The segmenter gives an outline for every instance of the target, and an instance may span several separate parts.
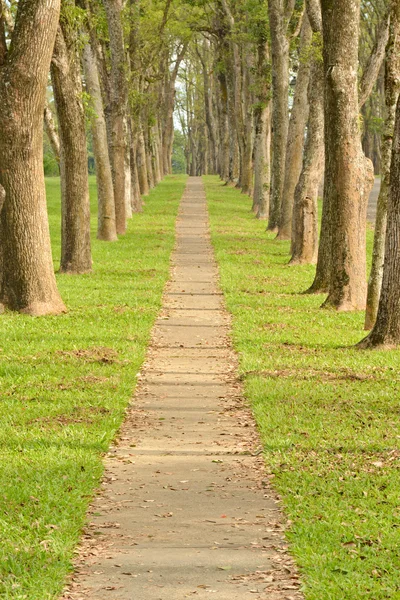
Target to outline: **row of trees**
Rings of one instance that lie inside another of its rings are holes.
[[[0,294],[3,305],[34,315],[63,312],[65,308],[56,287],[51,257],[43,178],[43,115],[47,135],[59,164],[62,183],[62,233],[61,272],[81,274],[91,270],[89,206],[86,128],[89,121],[98,183],[98,238],[109,242],[124,234],[128,217],[141,209],[141,198],[171,170],[175,108],[186,143],[186,158],[190,174],[218,173],[224,181],[253,196],[253,211],[259,219],[268,219],[268,229],[277,232],[278,239],[292,239],[291,264],[317,263],[316,277],[309,291],[328,294],[324,304],[339,310],[365,309],[367,294],[366,271],[366,208],[374,173],[371,157],[380,166],[382,177],[365,327],[376,325],[366,344],[397,340],[393,322],[383,307],[386,295],[397,307],[392,277],[382,279],[385,253],[387,270],[397,250],[397,238],[388,234],[396,221],[391,215],[398,190],[396,177],[398,142],[393,136],[400,84],[400,0],[209,0],[0,0],[0,158],[1,246]],[[322,176],[325,172],[321,235],[318,242],[317,196]],[[50,75],[56,111],[55,116],[45,97]],[[379,152],[376,140],[378,120],[383,134]],[[384,320],[376,320],[379,297]]]
[[[0,302],[9,308],[34,315],[55,314],[66,310],[57,290],[51,254],[43,173],[43,124],[54,155],[60,166],[62,202],[62,240],[60,272],[72,274],[86,273],[92,270],[87,148],[87,135],[90,129],[96,166],[98,194],[98,239],[113,242],[126,231],[127,221],[133,213],[141,210],[142,198],[170,171],[174,129],[173,117],[176,79],[192,32],[185,24],[185,10],[181,3],[171,0],[0,0],[0,185],[1,213]]]
[[[277,239],[291,239],[291,264],[316,263],[316,277],[308,292],[328,294],[324,304],[340,311],[365,310],[368,298],[366,329],[374,327],[381,297],[380,317],[364,345],[400,342],[400,329],[383,307],[386,295],[397,305],[393,267],[381,293],[386,240],[386,269],[398,252],[396,240],[386,239],[387,208],[390,191],[393,205],[397,194],[396,158],[391,159],[396,107],[400,88],[400,4],[398,0],[304,0],[240,0],[215,0],[190,48],[182,75],[184,91],[181,99],[182,127],[186,134],[189,170],[191,174],[218,173],[224,181],[253,196],[253,209],[258,219],[268,219],[268,229],[277,233]],[[368,199],[374,180],[373,161],[382,174],[371,278],[368,287],[366,273],[366,216]],[[324,186],[321,234],[318,240],[318,191],[324,175]],[[383,134],[377,145],[377,130]],[[395,221],[393,214],[389,223],[389,230]]]

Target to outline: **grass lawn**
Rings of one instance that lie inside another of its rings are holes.
[[[115,244],[96,241],[95,182],[91,178],[91,194],[93,201],[93,274],[82,276],[58,275],[58,285],[69,312],[64,316],[37,318],[8,313],[1,316],[0,371],[1,414],[0,418],[1,468],[0,491],[0,597],[7,599],[47,600],[59,597],[65,577],[71,566],[71,558],[85,520],[85,512],[102,475],[102,454],[107,450],[123,419],[149,339],[150,330],[160,306],[161,295],[169,272],[169,260],[175,237],[174,228],[178,205],[186,180],[186,176],[170,176],[147,198],[144,213],[132,217],[127,235]],[[56,268],[60,257],[60,199],[58,179],[48,179],[47,184],[49,211]]]
[[[240,357],[240,367],[246,394],[252,405],[262,437],[267,468],[274,485],[280,493],[289,521],[287,536],[302,573],[306,600],[400,599],[400,411],[399,378],[400,352],[356,351],[352,346],[363,338],[363,313],[345,314],[319,308],[324,296],[300,295],[313,281],[314,267],[291,267],[287,266],[289,243],[275,241],[273,235],[265,232],[265,222],[257,222],[250,211],[251,200],[234,189],[225,187],[214,177],[205,177],[211,216],[212,234],[228,309],[233,315],[233,340]],[[369,247],[373,239],[369,230]]]

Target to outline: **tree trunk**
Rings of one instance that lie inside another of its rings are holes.
[[[83,63],[86,86],[88,93],[90,94],[94,113],[91,120],[91,127],[93,142],[93,149],[95,158],[98,200],[98,220],[97,239],[105,241],[117,241],[115,214],[114,194],[112,176],[108,150],[107,133],[100,85],[97,64],[90,45],[86,44],[83,54]]]
[[[87,151],[84,108],[81,101],[82,91],[79,60],[76,54],[74,40],[67,40],[60,26],[56,38],[51,67],[52,82],[58,119],[61,148],[60,158],[61,176],[62,214],[61,243],[61,257],[60,272],[74,274],[90,272],[92,268],[90,232],[90,212]]]
[[[144,135],[141,129],[138,136],[137,155],[137,166],[138,178],[140,190],[142,196],[147,196],[149,193],[149,189],[147,171],[146,151],[145,146]]]
[[[137,146],[137,142],[133,133],[132,133],[131,156],[131,171],[132,183],[131,181],[132,189],[132,211],[135,213],[142,212],[142,201],[139,182],[137,166],[136,150]]]
[[[125,159],[125,204],[126,218],[131,219],[133,214],[132,207],[132,177],[131,168],[132,170],[131,161],[131,143],[130,132],[127,121],[125,123],[126,146]]]
[[[4,253],[4,287],[2,291],[2,302],[12,309],[36,316],[62,313],[66,310],[57,290],[51,251],[46,202],[43,167],[43,116],[49,67],[58,23],[60,4],[59,0],[19,0],[16,18],[16,27],[9,47],[5,45],[3,21],[0,17],[0,184],[5,190],[4,208],[1,212],[2,245]]]
[[[220,106],[219,123],[220,139],[219,154],[220,176],[223,181],[228,182],[229,178],[229,158],[230,154],[229,133],[228,104],[228,91],[225,73],[219,71],[218,77],[220,97],[219,108]]]
[[[285,175],[282,197],[278,235],[277,239],[284,240],[291,239],[294,196],[296,186],[298,182],[302,169],[304,139],[305,129],[307,121],[309,108],[308,103],[307,93],[310,76],[310,60],[304,58],[311,44],[312,38],[312,30],[307,15],[304,15],[300,38],[299,53],[299,60],[300,62],[294,96],[294,100],[290,118],[286,152]]]
[[[400,96],[397,103],[395,130],[394,134],[391,167],[390,187],[385,252],[385,261],[383,271],[382,291],[375,325],[368,337],[359,344],[360,348],[395,347],[400,344],[400,215]]]
[[[381,173],[381,187],[377,207],[371,272],[368,285],[367,304],[365,324],[365,329],[368,330],[372,328],[376,320],[382,283],[384,259],[385,255],[385,242],[387,222],[387,207],[390,190],[390,176],[393,133],[395,120],[396,106],[400,91],[400,4],[393,1],[391,13],[390,36],[386,51],[385,82],[385,102],[387,111],[381,149],[382,162]]]
[[[110,110],[111,142],[111,159],[113,178],[117,234],[125,234],[126,230],[125,173],[125,165],[126,143],[124,124],[127,106],[127,88],[125,68],[126,64],[123,32],[122,25],[122,14],[123,4],[122,0],[104,0],[110,37],[111,63],[111,93]]]
[[[46,100],[44,114],[44,120],[45,130],[54,154],[56,161],[60,164],[60,141],[58,133],[55,125],[52,111]]]
[[[289,264],[313,264],[317,261],[318,247],[318,192],[323,168],[324,150],[324,76],[323,65],[317,54],[318,48],[312,58],[308,93],[309,115],[307,127],[307,137],[304,150],[303,165],[299,181],[295,189],[293,212],[292,245],[292,256]],[[322,34],[322,21],[319,0],[306,0],[307,14],[314,34]]]
[[[336,0],[335,7],[332,7],[332,0],[322,0],[322,9],[324,48],[324,65],[326,85],[325,106],[325,146],[326,150],[325,187],[324,201],[331,207],[332,235],[332,272],[329,284],[329,295],[324,305],[333,307],[342,311],[365,309],[366,297],[366,213],[368,197],[374,180],[372,163],[362,153],[359,125],[358,95],[357,84],[359,23],[360,17],[360,0]]]
[[[287,21],[285,17],[283,4],[282,0],[269,0],[268,4],[271,38],[272,70],[272,92],[273,96],[272,111],[272,164],[271,187],[270,210],[268,230],[276,231],[279,224],[285,172],[286,151],[288,134],[289,113],[288,107],[289,71],[289,44],[287,36]]]
[[[323,165],[324,153],[324,76],[322,63],[316,58],[313,62],[308,92],[310,111],[307,129],[307,137],[304,152],[303,166],[299,181],[295,189],[295,194],[293,212],[292,248],[292,256],[289,264],[313,264],[317,262],[318,246],[318,192]]]
[[[269,59],[269,44],[262,37],[257,46],[257,69],[256,78],[257,100],[254,112],[254,127],[255,131],[254,150],[254,180],[253,203],[252,209],[258,219],[268,219],[269,211],[270,187],[270,142],[271,122],[270,83],[267,76]]]
[[[258,220],[268,220],[269,210],[270,188],[270,152],[271,130],[271,115],[270,104],[268,103],[257,108],[255,131],[254,154],[254,171],[255,175],[254,180],[253,205],[253,210]]]

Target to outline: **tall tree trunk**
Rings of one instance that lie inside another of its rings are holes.
[[[127,116],[126,116],[124,125],[125,131],[126,146],[125,155],[125,204],[126,218],[128,219],[132,218],[133,213],[132,208],[132,179],[131,168],[132,170],[131,161],[131,132]]]
[[[334,7],[331,0],[322,0],[322,9],[324,48],[324,64],[326,85],[325,106],[325,146],[326,150],[325,187],[324,200],[331,207],[332,235],[332,263],[333,267],[328,296],[324,306],[331,306],[343,311],[364,309],[366,301],[366,213],[368,197],[374,180],[372,162],[365,157],[362,151],[359,127],[359,118],[357,81],[359,24],[360,18],[360,0],[336,0]]]
[[[57,33],[51,67],[52,82],[58,118],[61,147],[60,157],[62,208],[61,253],[60,272],[75,274],[90,272],[92,268],[90,231],[90,209],[88,175],[87,149],[84,111],[82,103],[82,90],[79,59],[76,53],[74,38],[67,41],[63,30],[59,27]]]
[[[310,60],[303,57],[307,55],[312,39],[312,30],[307,15],[304,15],[300,36],[299,55],[299,66],[292,110],[290,118],[286,152],[285,174],[280,213],[279,228],[277,239],[284,240],[291,239],[293,206],[295,189],[300,177],[302,165],[305,129],[307,121],[309,108],[308,103],[307,93],[310,76]]]
[[[83,54],[83,63],[86,86],[87,90],[91,97],[94,113],[91,120],[91,127],[93,142],[93,148],[96,166],[97,189],[98,197],[98,221],[97,238],[106,241],[117,241],[115,214],[114,194],[111,167],[109,157],[107,137],[107,132],[98,72],[96,60],[91,48],[90,44],[86,44]]]
[[[2,302],[12,309],[32,315],[58,314],[66,310],[57,289],[51,252],[43,169],[43,118],[48,74],[59,17],[60,0],[19,0],[15,28],[11,41],[11,46],[7,47],[4,34],[4,21],[0,15],[0,182],[6,195],[1,216],[2,244],[4,255],[4,286],[2,290]]]
[[[318,246],[318,191],[323,168],[324,150],[324,81],[323,66],[317,58],[313,62],[308,92],[310,111],[307,129],[307,137],[305,146],[302,171],[295,192],[293,212],[292,253],[290,264],[313,264],[317,262]]]
[[[131,181],[132,189],[132,211],[135,213],[142,212],[142,200],[140,190],[139,179],[138,174],[136,153],[137,145],[137,141],[135,138],[134,132],[132,132],[131,157],[131,171],[132,183]]]
[[[387,112],[385,122],[381,152],[382,158],[381,179],[381,187],[377,207],[371,272],[368,285],[367,304],[365,324],[365,329],[368,330],[372,328],[376,320],[382,283],[385,249],[385,240],[387,224],[387,207],[390,190],[390,175],[394,125],[395,121],[396,105],[400,91],[400,3],[392,1],[389,43],[386,50],[385,81],[385,100]]]
[[[269,44],[262,38],[257,47],[257,73],[256,77],[257,101],[254,113],[255,129],[254,152],[254,172],[253,211],[256,215],[258,219],[268,219],[269,211],[270,185],[270,143],[271,121],[270,90],[270,86],[267,75],[267,71],[269,60]]]
[[[309,117],[307,127],[307,137],[305,145],[302,171],[297,185],[295,189],[293,212],[292,243],[292,256],[289,264],[312,264],[317,261],[318,247],[318,191],[323,169],[324,149],[324,73],[322,61],[318,55],[318,47],[316,53],[312,53],[310,78],[308,88]],[[322,34],[322,20],[319,0],[307,0],[306,5],[308,18],[314,34]]]
[[[149,193],[149,188],[147,170],[146,152],[145,145],[144,135],[142,129],[141,129],[138,135],[137,148],[137,166],[138,178],[140,190],[142,196],[147,196]]]
[[[228,92],[226,76],[222,71],[218,73],[218,77],[220,97],[220,101],[219,105],[220,109],[219,120],[220,141],[219,154],[220,176],[223,181],[228,182],[229,178],[229,158],[230,154],[229,133],[228,106]]]
[[[400,220],[400,96],[397,103],[395,131],[394,133],[391,166],[390,189],[389,197],[387,227],[385,249],[385,258],[383,274],[382,288],[377,316],[374,327],[369,335],[359,346],[363,348],[380,347],[391,347],[400,345]]]
[[[110,37],[111,63],[111,99],[110,104],[111,146],[111,159],[113,178],[117,234],[124,234],[126,230],[125,175],[125,163],[126,143],[124,122],[127,108],[127,88],[125,68],[126,64],[122,20],[122,12],[123,4],[122,0],[104,0]]]
[[[289,42],[287,36],[287,27],[288,17],[285,13],[285,2],[281,0],[269,0],[268,4],[271,38],[272,70],[272,91],[273,95],[272,112],[272,164],[270,210],[268,230],[276,231],[279,224],[285,173],[286,149],[287,145],[289,117],[288,104],[289,76]]]
[[[208,132],[208,136],[210,144],[210,150],[212,173],[217,174],[218,153],[217,132],[213,111],[212,100],[211,80],[209,72],[209,67],[207,57],[206,47],[205,46],[203,56],[199,51],[199,57],[201,61],[203,74],[204,96],[205,115]]]

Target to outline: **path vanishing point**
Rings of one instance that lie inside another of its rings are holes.
[[[182,200],[177,226],[177,240],[172,262],[171,278],[165,291],[162,311],[153,330],[152,340],[138,386],[119,439],[106,457],[106,469],[101,491],[93,501],[74,576],[62,598],[77,600],[182,600],[186,598],[224,600],[300,600],[298,576],[284,540],[282,515],[263,466],[263,457],[256,452],[260,447],[252,416],[241,395],[241,388],[235,376],[236,360],[229,337],[229,320],[218,283],[218,273],[211,246],[204,188],[200,178],[190,178]]]

